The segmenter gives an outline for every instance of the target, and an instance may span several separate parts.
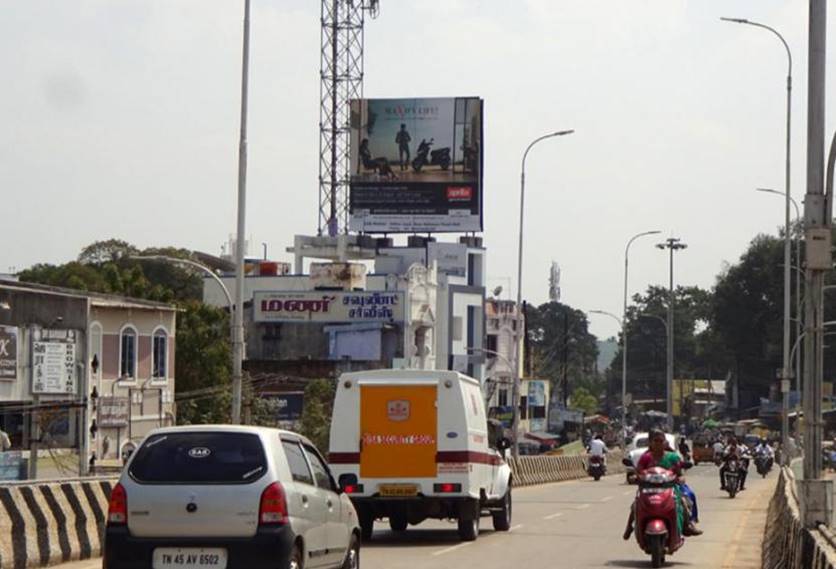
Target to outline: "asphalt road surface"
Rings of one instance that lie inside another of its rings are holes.
[[[621,537],[636,487],[625,485],[623,475],[607,477],[598,482],[588,479],[515,489],[512,532],[493,532],[490,518],[483,518],[479,539],[474,542],[459,542],[454,522],[428,521],[401,534],[390,533],[387,523],[378,523],[372,542],[363,546],[361,560],[363,569],[437,569],[477,567],[481,569],[518,569],[645,568],[650,566],[649,556],[640,551],[633,537],[625,543]],[[776,469],[764,480],[750,473],[747,489],[732,500],[719,490],[717,468],[712,465],[699,465],[688,472],[687,480],[697,494],[700,510],[702,536],[690,538],[678,552],[667,558],[667,568],[752,569],[760,567],[760,551],[766,511],[777,477]],[[66,569],[91,569],[100,567],[100,560],[61,565]]]

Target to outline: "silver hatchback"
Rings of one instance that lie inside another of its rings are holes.
[[[339,490],[324,459],[311,442],[297,434],[281,430],[247,426],[205,425],[154,429],[133,454],[111,495],[105,536],[104,569],[270,569],[359,568],[360,533],[357,515],[348,497]]]

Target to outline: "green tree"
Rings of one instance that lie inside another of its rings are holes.
[[[573,408],[580,409],[587,415],[593,415],[597,413],[599,408],[599,403],[597,398],[593,395],[584,387],[578,387],[573,390],[571,397],[571,405]]]
[[[299,429],[301,434],[309,438],[321,452],[327,453],[329,448],[331,419],[336,388],[335,380],[325,379],[316,379],[307,383],[304,395],[304,405]]]

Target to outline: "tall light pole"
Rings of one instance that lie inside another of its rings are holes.
[[[661,233],[658,229],[639,233],[630,238],[625,248],[624,265],[624,280],[623,301],[622,324],[622,343],[623,341],[622,365],[622,448],[626,448],[626,431],[627,427],[626,422],[627,406],[626,402],[627,396],[627,357],[628,341],[626,328],[627,316],[628,290],[628,264],[630,247],[634,241],[643,236],[653,235]]]
[[[667,344],[666,407],[668,428],[672,433],[674,428],[673,417],[673,384],[674,362],[674,306],[675,302],[674,293],[673,268],[674,252],[680,250],[687,248],[687,245],[681,242],[680,238],[668,238],[666,241],[655,246],[660,249],[668,249],[670,254],[669,269],[670,278],[669,283],[669,297],[667,311]]]
[[[795,292],[796,300],[795,323],[796,331],[795,335],[796,339],[800,337],[802,333],[802,317],[801,278],[802,272],[799,268],[795,273],[796,288]],[[802,220],[800,214],[800,210],[797,201],[790,196],[789,199],[795,211],[795,222],[797,227],[801,227]],[[795,363],[795,381],[796,391],[800,393],[801,371],[801,364],[799,358]],[[796,239],[796,263],[795,267],[800,267],[801,263],[801,238]],[[774,194],[780,196],[785,196],[784,192],[779,191],[767,188],[756,188],[756,191]],[[785,229],[785,240],[791,239],[788,225]],[[787,367],[788,371],[792,367],[793,358],[789,358]],[[785,268],[785,278],[786,276],[786,266]],[[792,271],[792,265],[789,270]]]
[[[622,365],[622,439],[621,441],[622,449],[625,448],[626,434],[626,391],[624,387],[625,385],[625,369]],[[596,314],[608,316],[616,320],[621,330],[622,342],[625,339],[627,334],[625,324],[627,320],[623,320],[611,312],[600,310],[589,310],[588,314]]]
[[[513,373],[514,381],[512,392],[513,402],[513,424],[512,429],[514,438],[512,452],[515,459],[519,456],[519,448],[518,444],[519,434],[519,407],[521,351],[520,344],[523,320],[521,316],[522,312],[522,279],[524,220],[525,176],[525,167],[527,156],[532,147],[542,141],[550,138],[572,134],[574,129],[553,132],[539,137],[530,143],[523,154],[521,167],[519,237],[518,252],[517,290],[517,301],[516,305],[517,315],[517,327],[514,352],[515,356]]]
[[[235,308],[233,315],[233,327],[234,331],[233,344],[232,397],[232,423],[238,425],[241,421],[242,383],[242,365],[244,353],[244,326],[243,321],[244,283],[245,229],[246,207],[247,151],[247,120],[250,24],[250,0],[245,0],[242,65],[241,100],[239,151],[237,228],[235,261],[236,265]]]
[[[787,42],[779,32],[768,25],[740,18],[720,18],[724,21],[752,26],[769,31],[780,40],[784,47],[787,55],[788,65],[786,84],[786,122],[785,177],[785,229],[784,252],[784,309],[782,366],[781,373],[782,411],[782,444],[786,445],[788,433],[788,405],[789,385],[791,373],[790,360],[791,326],[791,248],[790,227],[791,181],[790,177],[791,169],[791,109],[792,87],[792,54]]]

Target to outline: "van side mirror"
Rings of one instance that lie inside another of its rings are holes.
[[[502,451],[506,450],[511,447],[511,442],[509,438],[507,437],[500,437],[497,441],[497,449],[501,451]]]

